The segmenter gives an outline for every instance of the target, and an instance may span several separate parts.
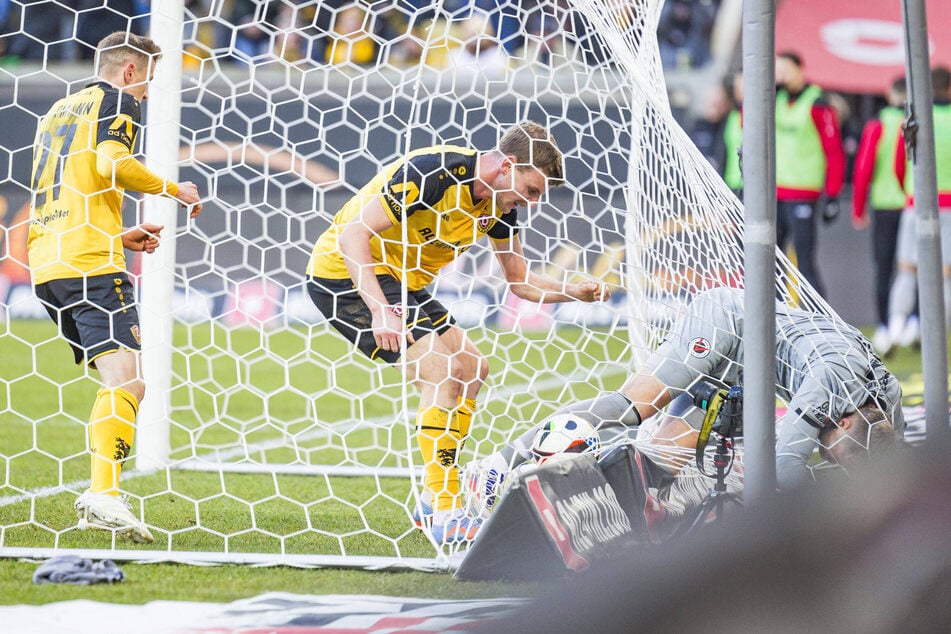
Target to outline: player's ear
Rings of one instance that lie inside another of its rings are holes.
[[[500,171],[503,175],[507,175],[516,165],[516,157],[513,155],[508,155],[503,157],[502,162],[500,167]]]
[[[136,65],[134,61],[130,61],[126,63],[123,69],[123,78],[126,84],[130,84],[134,82],[136,70]]]
[[[854,412],[842,417],[837,423],[838,427],[844,431],[847,431],[851,429],[854,423],[854,417],[856,413]]]

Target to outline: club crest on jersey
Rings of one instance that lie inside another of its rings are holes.
[[[711,351],[711,346],[707,338],[703,337],[697,337],[690,341],[688,348],[691,355],[698,358],[703,358],[709,355]]]
[[[477,220],[479,227],[480,231],[484,232],[487,231],[490,224],[492,220],[492,217],[488,215],[480,215]]]
[[[140,329],[138,325],[133,325],[130,329],[132,335],[136,342],[141,345]]]
[[[404,313],[403,305],[401,302],[396,304],[390,305],[389,308],[392,313],[398,317],[402,318]]]

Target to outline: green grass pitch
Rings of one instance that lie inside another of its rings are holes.
[[[436,550],[410,523],[412,488],[408,478],[201,472],[172,469],[143,473],[129,465],[121,486],[140,500],[157,541],[148,547],[112,542],[109,532],[76,530],[72,501],[85,488],[89,467],[84,426],[99,384],[74,365],[69,350],[51,322],[11,321],[0,335],[5,361],[0,367],[0,426],[3,436],[0,458],[6,476],[0,484],[0,523],[4,547],[69,548],[305,554],[433,558]],[[324,327],[277,330],[226,329],[210,323],[175,327],[172,388],[171,461],[220,458],[257,465],[406,467],[411,438],[407,430],[400,373],[347,353],[348,345]],[[621,382],[628,353],[624,341],[604,331],[560,327],[556,330],[526,336],[476,329],[471,333],[493,367],[463,460],[485,452],[567,400],[585,397]],[[418,589],[446,576],[410,573],[376,575],[374,586],[384,579]],[[352,579],[357,571],[322,571]],[[428,596],[446,596],[436,583]],[[416,395],[410,389],[408,406],[415,410]],[[226,594],[229,565],[221,568]],[[585,377],[581,382],[565,382],[565,377]],[[301,574],[288,568],[288,579]],[[144,566],[149,572],[166,564]],[[195,568],[196,578],[209,572]],[[5,560],[1,566],[22,566]]]
[[[174,329],[172,460],[221,455],[261,464],[406,466],[408,436],[402,412],[400,375],[357,356],[346,357],[347,345],[327,329],[227,330],[210,323]],[[409,524],[410,481],[404,478],[225,473],[166,470],[143,474],[131,469],[122,486],[143,500],[157,542],[149,547],[115,544],[120,549],[368,555],[433,558],[435,549]],[[0,366],[0,463],[5,471],[0,487],[0,523],[4,547],[112,548],[108,532],[76,530],[72,502],[85,485],[89,466],[84,426],[98,383],[73,365],[68,349],[50,322],[11,321],[0,334],[4,361]],[[394,573],[231,566],[197,567],[172,564],[127,564],[128,582],[112,589],[31,587],[28,580],[36,564],[1,560],[2,603],[38,603],[79,597],[131,603],[168,599],[224,601],[268,591],[367,593],[453,598],[527,594],[532,585],[450,583],[446,575],[409,572]],[[562,326],[556,330],[523,336],[491,331],[471,331],[478,346],[489,356],[492,374],[463,459],[485,452],[566,401],[619,386],[631,364],[623,329],[615,333]],[[907,394],[921,394],[920,355],[910,350],[898,352],[886,362],[902,380]]]

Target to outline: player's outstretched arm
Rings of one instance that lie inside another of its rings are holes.
[[[169,181],[154,173],[131,154],[126,146],[118,142],[104,142],[97,145],[97,172],[104,178],[114,179],[115,183],[125,189],[151,194],[166,195],[179,200],[182,205],[190,208],[190,215],[193,219],[200,214],[202,207],[196,184],[187,181],[180,184]]]
[[[512,291],[516,296],[529,301],[545,303],[554,303],[576,301],[592,302],[597,301],[604,301],[610,298],[611,292],[604,283],[591,279],[575,283],[570,283],[530,271],[519,238],[516,236],[508,240],[492,241],[494,251]]]
[[[566,285],[566,291],[569,296],[578,301],[588,302],[603,301],[610,299],[611,294],[607,285],[597,280],[589,279],[573,284]]]

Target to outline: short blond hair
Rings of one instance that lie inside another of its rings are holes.
[[[526,121],[508,130],[500,140],[498,148],[501,153],[507,156],[514,156],[519,169],[531,166],[542,172],[549,180],[549,186],[554,187],[564,184],[564,177],[563,156],[554,138],[545,127],[532,121]]]
[[[161,49],[152,39],[123,31],[116,31],[106,36],[98,43],[96,53],[96,69],[98,74],[102,75],[112,73],[128,61],[133,61],[144,66],[150,61],[155,62],[161,58]]]

